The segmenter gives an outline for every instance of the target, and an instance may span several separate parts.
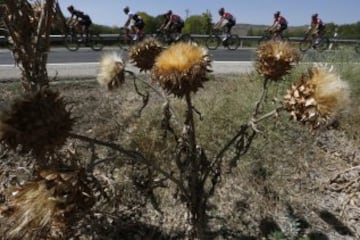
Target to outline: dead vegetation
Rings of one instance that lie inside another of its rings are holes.
[[[40,47],[43,36],[48,39],[54,1],[41,2],[39,11],[34,11],[26,1],[19,2],[5,1],[11,18],[22,24],[32,24],[33,41],[25,43],[26,37],[16,25],[11,31],[22,72],[21,86],[25,92],[16,100],[12,100],[12,85],[2,89],[2,114],[0,118],[1,160],[1,178],[0,232],[5,239],[275,239],[325,239],[358,238],[359,200],[359,150],[352,125],[346,125],[344,111],[356,122],[357,116],[349,99],[349,87],[339,74],[326,66],[315,66],[286,83],[286,78],[300,60],[300,55],[287,43],[269,42],[260,46],[257,52],[256,70],[258,74],[228,77],[211,75],[211,60],[204,48],[180,43],[163,50],[155,40],[133,47],[131,58],[141,71],[150,71],[149,75],[138,77],[135,73],[127,71],[123,61],[116,55],[103,56],[98,80],[104,90],[91,83],[79,83],[50,86],[46,71],[46,51]]]

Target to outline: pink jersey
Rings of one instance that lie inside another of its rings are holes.
[[[287,20],[282,16],[278,16],[278,17],[274,19],[274,23],[281,24],[279,25],[287,24]]]
[[[311,25],[319,25],[319,26],[323,25],[323,23],[321,19],[319,18],[315,18],[317,19],[313,19],[311,23]]]
[[[170,21],[175,24],[183,22],[183,21],[179,15],[172,14],[170,17],[169,21]]]
[[[227,12],[226,12],[220,17],[223,19],[225,19],[229,21],[235,21],[235,17],[231,14]]]

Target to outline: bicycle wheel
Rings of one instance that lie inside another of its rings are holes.
[[[291,41],[290,40],[289,38],[285,36],[281,36],[281,37],[280,41],[287,42]]]
[[[3,44],[1,44],[2,46],[7,48],[8,49],[12,51],[13,49],[14,51],[14,46],[13,41],[7,29],[1,28],[0,29],[0,37],[1,35],[4,39]]]
[[[238,49],[238,48],[240,44],[240,40],[238,36],[239,35],[234,34],[234,35],[229,36],[224,43],[226,47],[230,50],[234,50]]]
[[[262,36],[258,41],[258,43],[259,45],[270,40],[271,39],[270,36],[266,35]]]
[[[219,46],[221,42],[221,39],[216,35],[209,35],[209,36],[206,40],[205,42],[206,46],[209,50],[216,50]]]
[[[117,42],[120,49],[126,51],[129,49],[129,40],[126,35],[122,34],[120,34],[117,39]]]
[[[101,36],[99,34],[95,33],[96,34],[91,34],[90,37],[90,45],[91,49],[95,51],[99,51],[103,49],[104,45],[103,44],[103,40]]]
[[[164,45],[167,45],[169,42],[167,37],[166,34],[162,33],[163,32],[158,32],[155,36],[154,38],[159,42]]]
[[[194,42],[190,34],[184,34],[175,42],[183,42],[191,44]]]
[[[64,38],[64,43],[66,48],[70,51],[77,51],[79,49],[80,45],[79,40],[76,34],[73,34],[67,33]]]
[[[299,49],[301,52],[305,52],[311,48],[312,46],[312,39],[309,37],[305,37],[304,39],[300,41],[299,45]]]
[[[320,42],[316,45],[316,49],[319,51],[324,51],[328,49],[329,47],[330,41],[328,37],[323,37],[318,41]]]

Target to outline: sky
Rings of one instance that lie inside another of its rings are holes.
[[[69,16],[67,6],[72,5],[77,9],[87,13],[91,18],[94,23],[109,26],[121,26],[126,22],[126,17],[122,10],[125,6],[129,6],[132,12],[140,11],[145,12],[152,16],[156,16],[170,10],[184,18],[187,16],[201,14],[207,11],[211,12],[214,21],[218,19],[218,9],[223,6],[226,11],[232,13],[236,18],[238,23],[269,25],[273,22],[273,13],[278,10],[288,21],[290,26],[297,26],[308,25],[312,14],[317,12],[324,23],[331,22],[337,24],[350,24],[360,21],[360,16],[359,12],[360,6],[360,0],[58,0],[65,16]]]

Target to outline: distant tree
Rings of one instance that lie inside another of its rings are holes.
[[[202,14],[203,15],[194,15],[190,16],[186,19],[185,24],[183,31],[183,32],[187,33],[206,34],[211,30],[212,22],[212,17],[210,12],[208,10],[207,12]]]
[[[145,25],[144,29],[145,33],[154,33],[156,30],[158,23],[157,19],[154,17],[150,15],[145,12],[138,12],[138,16],[139,14],[143,19],[145,23]]]
[[[247,32],[247,36],[254,36],[254,31],[252,27],[250,27]]]
[[[360,22],[358,22],[354,24],[349,24],[338,26],[338,29],[339,37],[344,38],[360,38]]]

